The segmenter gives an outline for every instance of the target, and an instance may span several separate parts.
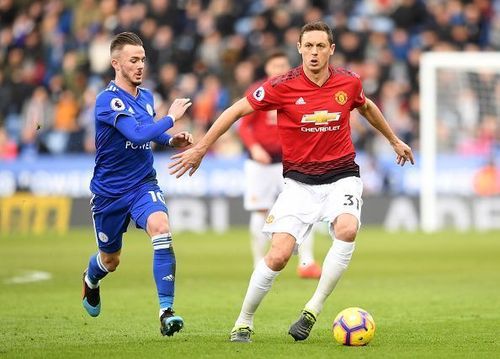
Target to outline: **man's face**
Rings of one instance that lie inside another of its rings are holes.
[[[287,72],[290,68],[290,64],[287,58],[279,56],[280,57],[275,57],[269,60],[265,66],[265,71],[267,76],[269,77],[273,77],[281,75]]]
[[[112,65],[115,70],[117,75],[132,85],[139,86],[142,82],[144,74],[145,56],[145,49],[141,46],[131,45],[127,44],[120,50],[112,54]]]
[[[334,53],[335,45],[328,42],[328,36],[326,32],[322,31],[310,31],[304,33],[302,37],[302,42],[297,44],[298,50],[302,57],[304,66],[311,72],[316,73],[328,66],[330,56]]]

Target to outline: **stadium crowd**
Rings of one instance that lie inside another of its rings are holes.
[[[361,75],[366,95],[375,100],[400,138],[418,150],[419,86],[418,79],[420,55],[426,51],[471,51],[500,50],[500,0],[360,0],[354,1],[322,0],[160,0],[138,1],[102,0],[60,0],[30,1],[0,0],[0,160],[14,159],[20,156],[44,153],[56,154],[94,151],[94,128],[93,109],[96,94],[113,78],[109,61],[109,47],[112,36],[122,31],[133,31],[141,36],[148,57],[147,78],[144,86],[155,90],[158,115],[164,115],[174,97],[190,97],[194,103],[188,114],[189,120],[177,123],[199,138],[223,109],[242,96],[249,85],[263,75],[262,62],[268,53],[279,48],[287,53],[293,66],[301,63],[296,47],[300,27],[305,23],[320,18],[333,27],[336,45],[335,65],[349,68]],[[355,145],[360,151],[377,156],[389,150],[364,121],[360,121],[354,111],[352,121]],[[241,153],[242,147],[235,131],[230,131],[213,148],[215,155],[228,156]],[[485,113],[488,129],[498,136],[498,122],[490,119],[500,113],[500,103],[491,113]]]

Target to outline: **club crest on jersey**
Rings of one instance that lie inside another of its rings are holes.
[[[263,87],[261,86],[254,91],[253,96],[257,101],[262,101],[265,95],[265,91]]]
[[[340,118],[341,113],[339,112],[330,113],[327,111],[315,111],[314,114],[307,114],[303,115],[301,122],[302,123],[313,123],[316,125],[325,125],[332,121],[338,121]]]
[[[104,243],[108,242],[109,239],[107,235],[103,232],[99,232],[98,235],[99,240]]]
[[[265,221],[268,224],[270,224],[274,222],[275,218],[273,215],[269,215],[269,217],[268,215]]]
[[[347,93],[343,91],[339,91],[335,93],[334,97],[336,101],[338,104],[343,105],[347,102],[348,98]]]
[[[110,103],[111,108],[115,111],[123,111],[125,108],[125,106],[122,100],[116,97],[112,99]]]
[[[154,114],[152,106],[148,103],[147,105],[146,103],[146,109],[149,115],[152,116],[153,116],[153,112]]]

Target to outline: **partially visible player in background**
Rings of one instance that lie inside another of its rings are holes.
[[[153,271],[157,289],[160,308],[160,330],[163,335],[171,336],[183,328],[183,319],[175,314],[173,310],[176,261],[172,245],[172,239],[165,201],[156,180],[156,172],[153,166],[153,154],[150,140],[164,146],[183,147],[192,144],[192,135],[187,132],[180,132],[171,137],[166,133],[191,105],[190,99],[177,99],[172,103],[167,116],[155,121],[154,102],[152,93],[148,90],[140,87],[144,76],[146,56],[142,41],[135,33],[124,32],[115,36],[110,45],[111,63],[115,71],[115,79],[97,96],[95,113],[96,133],[96,155],[94,173],[90,186],[92,194],[91,207],[96,239],[99,251],[91,257],[83,278],[83,306],[92,317],[98,316],[101,310],[100,289],[100,281],[110,272],[115,271],[119,263],[123,237],[132,218],[138,228],[144,229],[151,238],[154,253],[153,258]]]
[[[269,210],[284,187],[283,177],[282,154],[281,143],[278,132],[277,113],[273,111],[256,111],[240,119],[239,133],[242,141],[249,153],[249,158],[244,164],[245,179],[244,208],[251,212],[249,226],[254,267],[261,261],[267,251],[269,241],[267,236],[262,230]],[[316,279],[321,276],[321,267],[314,261],[313,244],[313,237],[311,233],[298,248],[299,262],[297,270],[298,277]],[[264,69],[267,79],[281,75],[289,71],[291,67],[288,58],[284,52],[273,52],[266,59],[264,63]],[[247,91],[247,95],[253,93],[266,79],[254,83]]]

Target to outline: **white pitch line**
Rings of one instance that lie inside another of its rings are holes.
[[[39,271],[26,271],[22,274],[5,280],[6,285],[7,284],[23,284],[41,281],[50,280],[52,277],[51,273],[47,272]]]

